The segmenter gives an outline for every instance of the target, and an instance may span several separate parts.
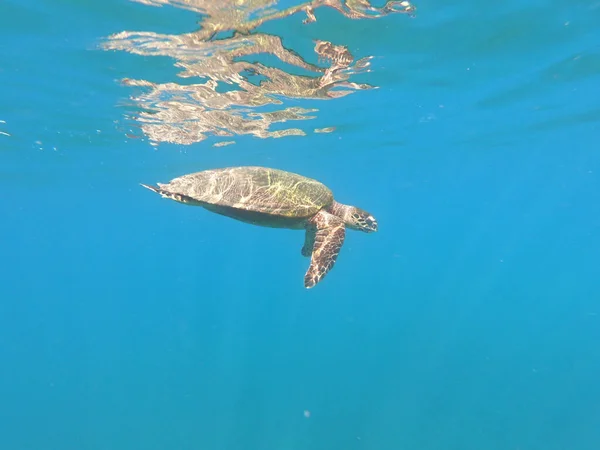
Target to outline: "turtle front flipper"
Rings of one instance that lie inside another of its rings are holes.
[[[303,246],[301,252],[304,257],[310,257],[313,251],[316,235],[317,229],[314,225],[308,224],[306,228],[305,241]]]
[[[306,288],[312,288],[331,270],[334,265],[345,238],[345,224],[340,218],[322,210],[309,220],[309,225],[313,225],[316,229],[314,237],[314,243],[312,252],[311,263],[305,275],[304,284]]]

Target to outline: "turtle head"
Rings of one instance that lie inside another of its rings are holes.
[[[378,225],[376,219],[368,212],[356,207],[351,207],[352,212],[349,219],[346,220],[346,224],[351,228],[368,233],[375,232],[378,230]]]
[[[333,213],[343,219],[347,227],[353,229],[369,233],[378,231],[378,225],[376,219],[369,212],[353,206],[343,205],[337,203],[332,207]]]

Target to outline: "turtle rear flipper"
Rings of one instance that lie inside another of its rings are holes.
[[[311,263],[305,275],[304,284],[306,288],[313,288],[331,270],[334,265],[345,238],[345,225],[342,219],[321,209],[308,223],[316,228],[314,235],[314,243],[312,251]],[[309,232],[307,228],[307,240],[309,237]]]
[[[156,193],[160,193],[160,188],[159,188],[156,186],[148,185],[141,183],[140,184],[141,186],[146,188]]]
[[[140,183],[141,186],[161,195],[161,197],[170,199],[185,204],[200,205],[200,203],[189,197],[181,194],[167,191],[157,186],[148,185]]]

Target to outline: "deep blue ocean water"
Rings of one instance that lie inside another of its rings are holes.
[[[315,8],[316,23],[303,23],[305,12],[272,18],[236,35],[226,26],[211,36],[206,24],[222,23],[202,8],[217,2],[170,2],[5,0],[0,3],[0,245],[0,450],[334,450],[596,450],[600,448],[600,153],[600,3],[595,0],[476,2],[415,1],[415,17],[395,12],[375,18],[351,18],[327,6]],[[210,168],[262,164],[318,178],[332,188],[338,200],[368,209],[379,220],[379,233],[367,235],[349,230],[336,266],[314,290],[301,285],[308,261],[300,255],[303,232],[255,227],[160,198],[139,186]],[[333,62],[316,54],[315,39],[344,47],[353,63],[327,72]],[[251,13],[252,20],[301,3],[285,1]],[[276,138],[266,134],[291,129],[290,135]],[[348,95],[336,97],[331,92],[347,89]],[[279,111],[288,121],[271,120]]]

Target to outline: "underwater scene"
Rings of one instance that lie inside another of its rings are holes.
[[[2,0],[0,12],[0,450],[600,450],[600,2],[596,0],[495,2],[420,0]]]

